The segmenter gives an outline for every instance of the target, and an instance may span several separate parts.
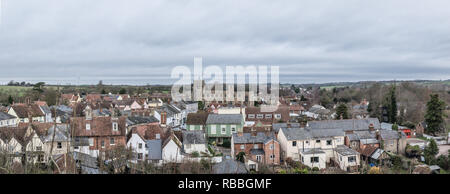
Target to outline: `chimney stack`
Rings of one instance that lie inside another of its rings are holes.
[[[369,124],[369,129],[370,131],[374,131],[374,129],[375,131],[374,126],[373,123]]]

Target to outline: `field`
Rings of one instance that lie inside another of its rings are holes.
[[[32,87],[18,86],[0,86],[0,96],[3,95],[9,95],[21,97],[24,96],[27,91],[32,89]]]

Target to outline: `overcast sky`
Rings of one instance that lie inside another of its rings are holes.
[[[450,2],[446,0],[394,0],[361,0],[357,1],[345,0],[282,1],[264,0],[198,0],[194,1],[180,0],[34,0],[1,0],[0,49],[0,84],[12,80],[44,81],[63,84],[68,83],[76,84],[79,77],[81,83],[97,83],[101,78],[105,84],[126,83],[130,84],[169,83],[176,81],[168,79],[173,66],[186,65],[193,68],[193,56],[203,56],[203,65],[280,65],[280,82],[303,83],[318,83],[342,81],[422,79],[450,79]]]

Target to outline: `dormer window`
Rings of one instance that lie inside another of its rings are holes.
[[[115,122],[113,122],[112,125],[113,131],[118,131],[118,124]]]
[[[86,123],[86,130],[90,130],[91,128],[90,129],[90,124],[88,123]]]

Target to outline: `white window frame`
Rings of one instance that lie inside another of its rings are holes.
[[[113,132],[114,131],[118,131],[118,123],[117,122],[113,122],[112,125]]]
[[[216,125],[211,125],[211,134],[214,134],[215,136],[216,132]]]
[[[245,145],[240,145],[240,149],[243,150],[245,149]]]
[[[89,138],[88,140],[89,142],[89,146],[94,146],[94,139],[93,138]]]
[[[250,119],[254,119],[255,118],[255,114],[249,114],[248,117]]]
[[[222,125],[221,128],[221,134],[226,134],[226,126]]]
[[[115,145],[115,138],[113,137],[111,138],[110,139],[110,145]],[[112,140],[112,141],[111,142],[111,140]]]
[[[86,129],[86,130],[90,130],[91,129],[90,124],[91,123],[86,123],[86,127],[85,125]]]
[[[256,117],[258,119],[263,119],[264,118],[264,114],[257,114]]]

